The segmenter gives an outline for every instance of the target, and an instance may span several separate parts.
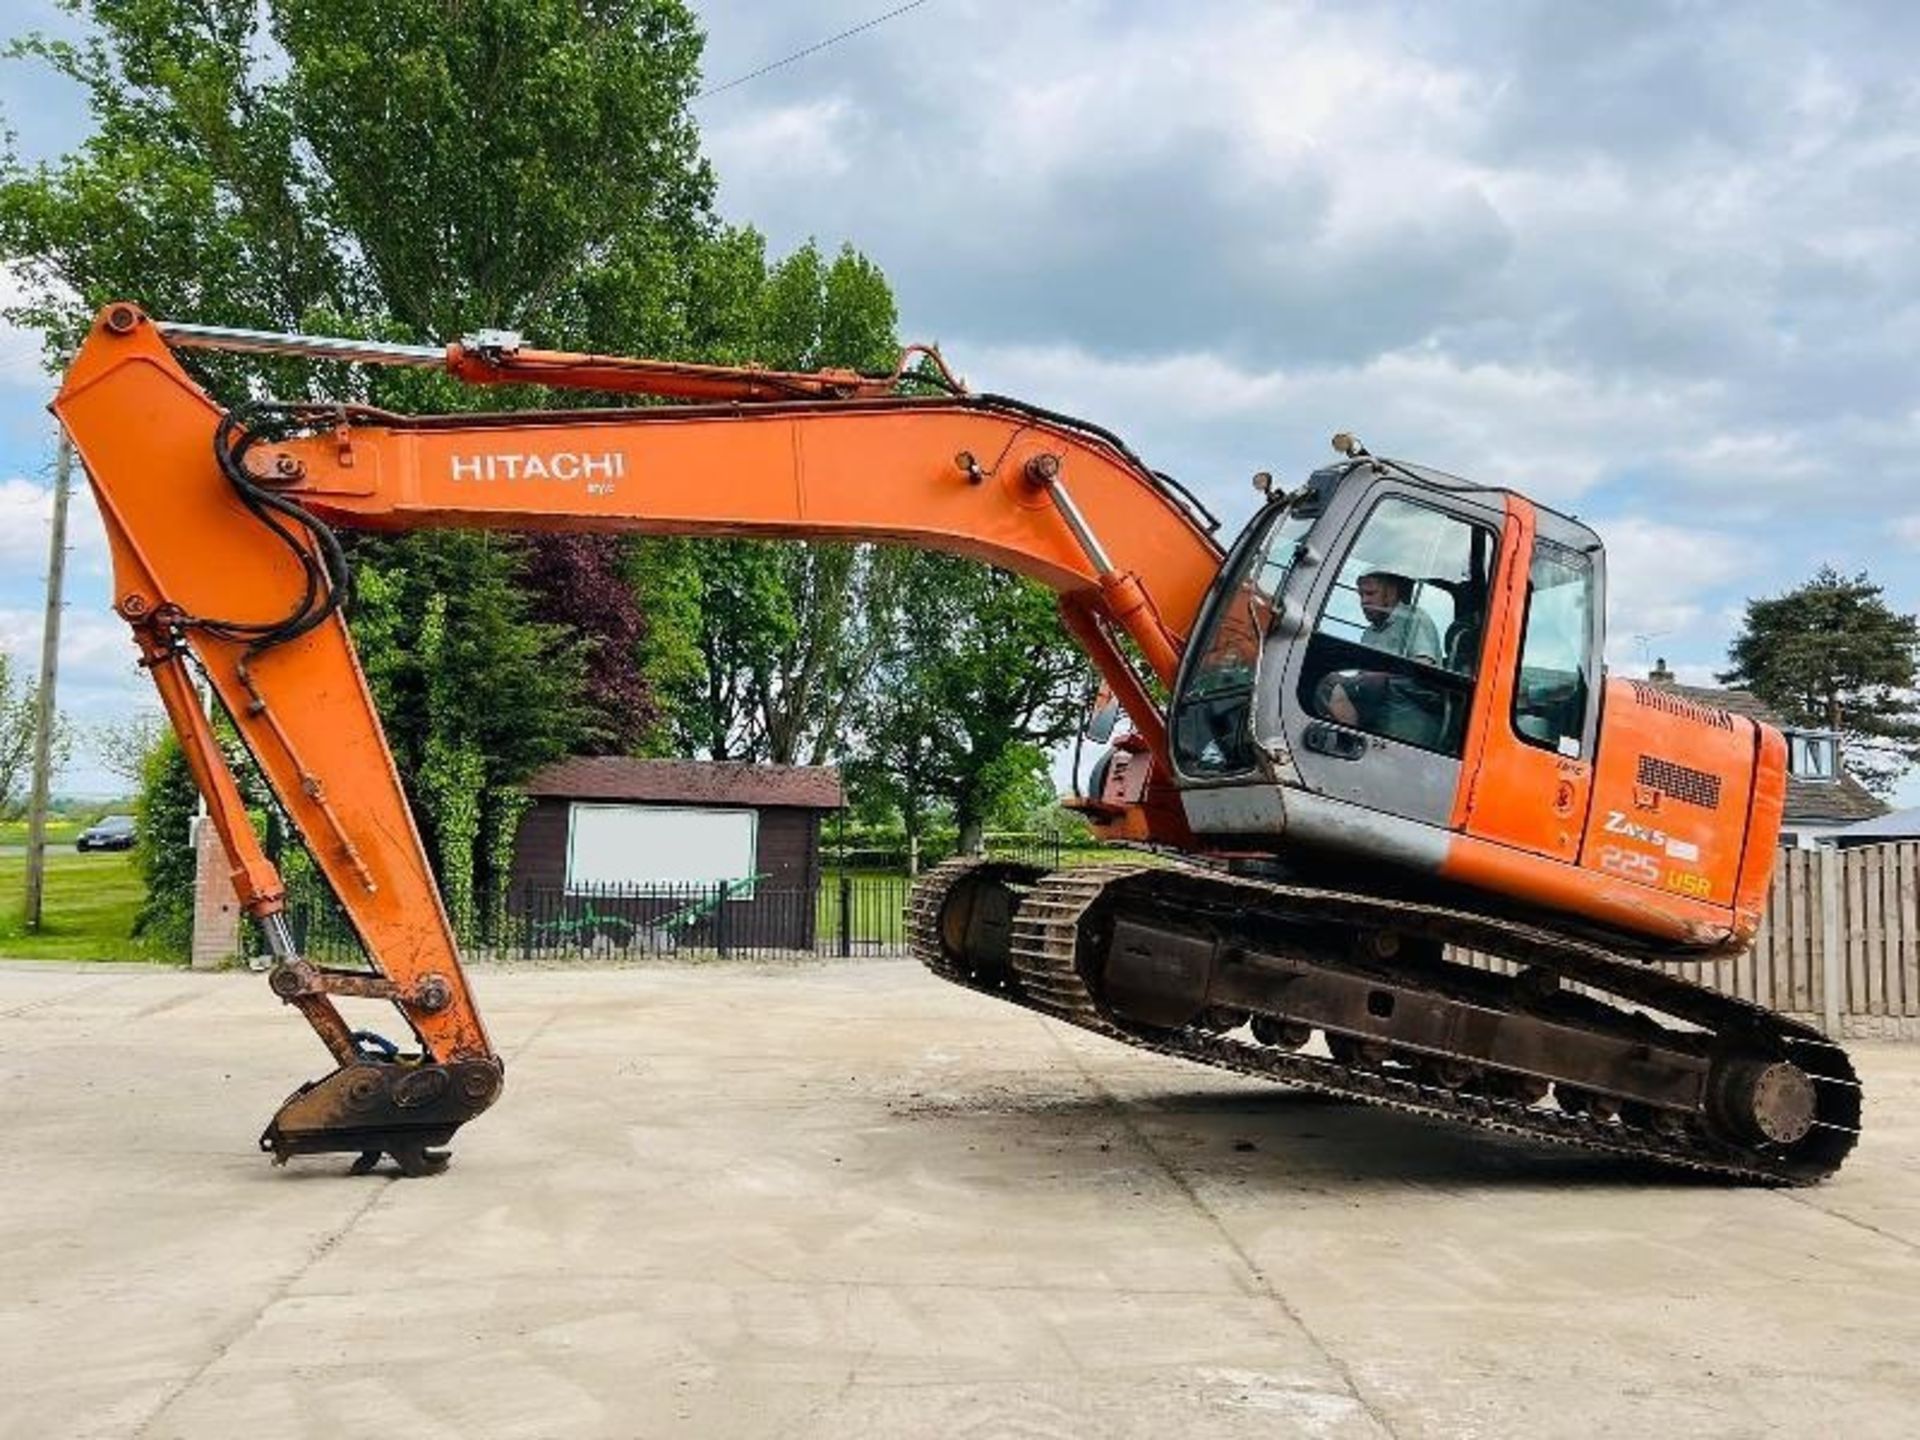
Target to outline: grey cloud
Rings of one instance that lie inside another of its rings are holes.
[[[1499,82],[1489,98],[1482,152],[1486,156],[1548,158],[1603,147],[1613,155],[1655,159],[1688,144],[1737,144],[1776,117],[1768,101],[1774,85],[1755,86],[1750,66],[1729,65],[1724,25],[1714,24],[1700,8],[1658,3],[1565,4],[1537,3],[1504,36],[1496,27],[1473,27],[1480,65],[1496,59]]]
[[[845,169],[826,177],[769,157],[724,150],[723,198],[782,241],[847,233],[889,269],[910,318],[934,331],[1075,342],[1103,354],[1171,353],[1201,347],[1260,364],[1350,360],[1428,340],[1475,360],[1525,359],[1594,373],[1678,377],[1718,374],[1765,406],[1818,407],[1824,366],[1857,351],[1856,372],[1875,368],[1883,352],[1860,349],[1858,321],[1912,290],[1912,255],[1861,260],[1845,254],[1850,238],[1907,223],[1915,162],[1896,152],[1877,159],[1864,142],[1920,132],[1912,90],[1887,83],[1884,58],[1856,65],[1854,41],[1884,16],[1866,9],[1817,10],[1539,4],[1505,25],[1483,13],[1346,6],[1299,12],[1301,32],[1343,34],[1379,58],[1300,152],[1279,162],[1250,148],[1245,111],[1209,103],[1208,76],[1180,68],[1193,57],[1262,72],[1265,54],[1235,55],[1262,6],[1068,7],[1048,22],[1005,7],[946,0],[718,100],[704,113],[720,144],[741,115],[807,97],[838,96],[848,108]],[[1087,78],[1070,114],[1104,142],[1063,156],[994,155],[992,116],[1064,76]],[[1143,80],[1120,66],[1152,52],[1143,38],[1157,23],[1177,79]],[[1869,404],[1896,402],[1898,382],[1857,372],[1845,389]],[[1355,233],[1325,233],[1334,205],[1381,216]],[[1817,61],[1835,69],[1809,111],[1795,90]],[[709,6],[716,56],[729,44],[734,6]],[[1583,208],[1585,170],[1609,179],[1619,192]],[[1441,67],[1438,98],[1423,102],[1417,64]],[[1366,131],[1367,117],[1386,105],[1399,130],[1384,137]],[[846,4],[816,18],[823,30],[855,15]],[[1516,180],[1529,195],[1511,214],[1502,195]],[[1036,41],[1050,38],[1063,48],[1033,62]]]

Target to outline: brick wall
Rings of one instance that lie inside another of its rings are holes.
[[[190,965],[195,969],[219,969],[238,958],[240,927],[240,904],[232,883],[232,864],[214,824],[203,816],[194,824],[195,871],[194,918]]]

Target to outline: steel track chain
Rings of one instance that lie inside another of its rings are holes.
[[[1147,1051],[1429,1118],[1760,1183],[1794,1185],[1815,1183],[1838,1168],[1857,1137],[1860,1093],[1857,1077],[1842,1048],[1801,1023],[1654,968],[1642,960],[1622,960],[1593,944],[1524,924],[1418,902],[1257,880],[1189,866],[1101,865],[1043,874],[989,861],[961,859],[939,866],[917,881],[908,904],[912,949],[924,966],[943,979]],[[1672,1135],[1475,1091],[1428,1084],[1409,1076],[1239,1040],[1190,1027],[1174,1032],[1153,1031],[1118,1020],[1103,1010],[1080,971],[1080,923],[1098,902],[1138,877],[1157,877],[1148,884],[1184,884],[1207,888],[1213,897],[1305,919],[1429,936],[1558,974],[1631,1003],[1647,1005],[1718,1036],[1738,1033],[1749,1043],[1789,1051],[1820,1089],[1822,1142],[1815,1160],[1736,1146],[1692,1128]],[[956,883],[991,866],[1025,890],[1013,922],[1012,963],[1018,984],[970,974],[951,961],[941,935],[942,911]]]

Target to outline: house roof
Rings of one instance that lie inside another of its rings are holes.
[[[1843,773],[1835,780],[1813,780],[1788,776],[1783,825],[1801,824],[1845,824],[1882,816],[1888,807],[1843,769]],[[1656,682],[1660,688],[1692,701],[1736,714],[1782,729],[1794,728],[1764,701],[1747,690],[1692,686],[1661,680]]]
[[[642,759],[620,756],[575,756],[549,764],[530,777],[520,788],[529,796],[589,800],[822,809],[838,809],[845,801],[838,767]]]
[[[1888,807],[1849,775],[1843,775],[1836,781],[1814,781],[1789,777],[1783,823],[1829,823],[1846,824],[1883,815]]]

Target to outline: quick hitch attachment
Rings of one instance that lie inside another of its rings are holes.
[[[281,1165],[297,1154],[354,1153],[353,1174],[369,1174],[390,1154],[403,1176],[414,1177],[440,1172],[450,1159],[442,1148],[460,1127],[493,1104],[503,1088],[503,1065],[496,1056],[439,1063],[427,1055],[401,1055],[389,1041],[349,1029],[331,1000],[334,995],[383,1000],[430,1014],[445,1009],[453,999],[447,978],[429,972],[407,992],[383,975],[321,968],[298,954],[281,911],[259,918],[276,963],[268,975],[269,986],[281,999],[301,1010],[334,1055],[339,1068],[289,1095],[259,1139],[260,1148]]]

